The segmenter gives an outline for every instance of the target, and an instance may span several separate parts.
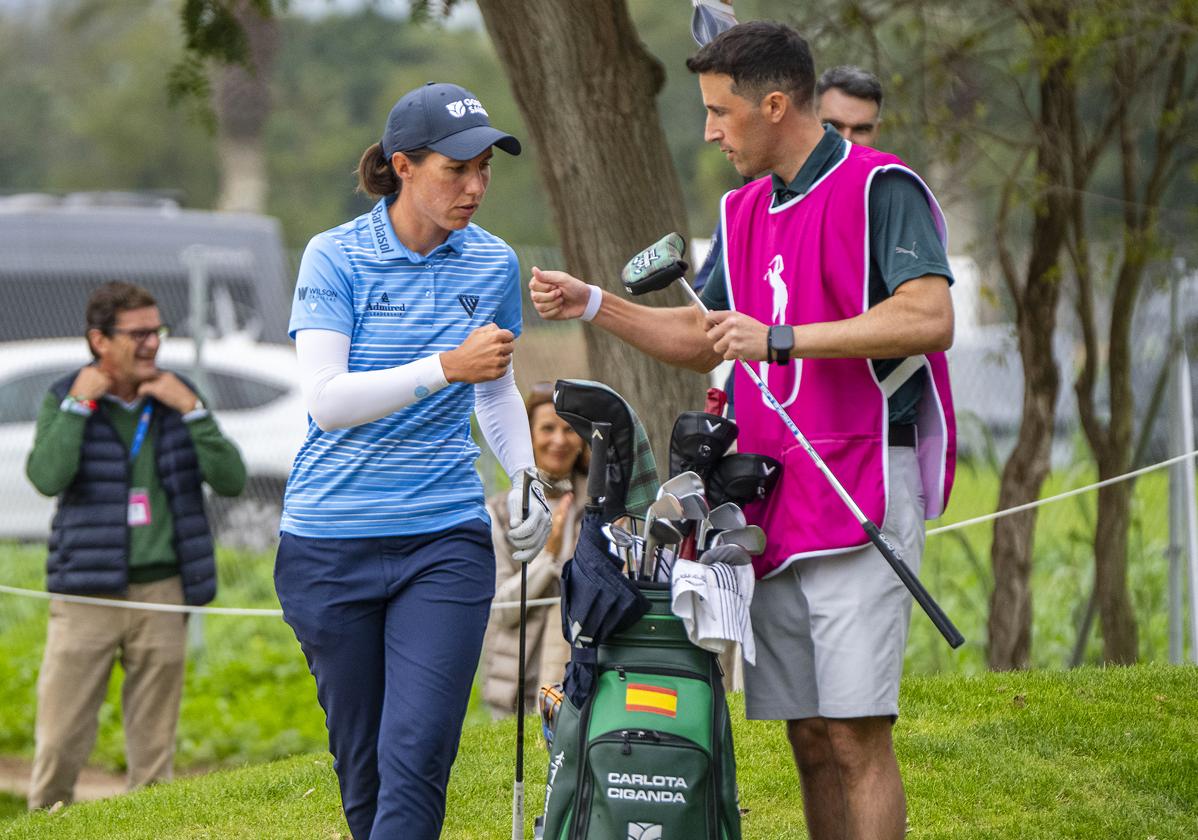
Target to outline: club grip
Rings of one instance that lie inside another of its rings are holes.
[[[527,520],[529,513],[531,487],[534,476],[528,469],[524,474],[524,480],[522,489],[521,504],[521,508],[522,520]]]
[[[867,519],[863,523],[863,528],[871,541],[878,549],[920,606],[952,648],[956,649],[964,643],[964,638],[930,594],[873,522]]]
[[[590,462],[587,483],[588,507],[595,508],[601,507],[607,494],[607,461],[611,427],[609,422],[597,421],[592,424],[590,444]]]

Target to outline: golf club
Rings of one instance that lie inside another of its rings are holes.
[[[513,840],[522,840],[524,819],[523,772],[523,747],[524,739],[526,640],[527,587],[527,562],[521,562],[520,567],[520,591],[518,645],[517,706],[517,744],[515,778],[513,786],[512,836]],[[536,479],[536,474],[531,470],[525,472],[521,502],[522,518],[527,519],[529,512],[531,483]]]
[[[655,549],[653,555],[646,555],[645,561],[641,567],[641,580],[655,580],[657,571],[656,554],[657,548],[664,545],[677,545],[683,538],[681,532],[673,522],[663,518],[654,520],[650,536],[653,541]],[[647,575],[644,568],[652,563],[650,571]]]
[[[717,461],[721,459],[736,439],[739,430],[734,422],[718,415],[699,411],[685,411],[678,416],[672,429],[669,447],[669,469],[671,477],[686,471],[694,471],[705,480]]]
[[[738,363],[760,392],[767,403],[781,420],[861,526],[866,535],[883,556],[952,648],[958,648],[964,641],[964,637],[939,606],[875,523],[867,517],[842,485],[750,364],[739,358]],[[708,314],[709,310],[685,278],[686,263],[679,259],[675,264],[676,268],[668,268],[651,273],[640,282],[624,283],[630,294],[637,295],[664,288],[676,280],[704,315]]]
[[[730,566],[738,566],[751,564],[752,560],[750,553],[741,546],[733,543],[729,543],[716,546],[700,554],[697,560],[700,564],[709,565],[720,563]]]
[[[742,528],[718,532],[712,539],[712,548],[727,545],[737,545],[752,555],[760,555],[766,547],[766,539],[764,531],[757,525],[749,525]]]
[[[711,509],[706,522],[707,528],[701,530],[698,536],[698,547],[701,552],[706,546],[706,537],[711,530],[719,531],[732,530],[744,527],[748,524],[742,509],[734,503],[726,502]]]
[[[657,498],[659,499],[666,494],[670,494],[680,498],[685,495],[692,494],[705,495],[705,487],[702,477],[692,471],[686,471],[673,476],[661,485],[658,491]]]
[[[718,462],[708,478],[708,501],[715,508],[727,501],[743,506],[756,501],[764,501],[780,478],[782,469],[780,462],[767,456],[743,452],[726,456]]]
[[[667,521],[678,521],[685,517],[682,505],[678,498],[670,492],[660,493],[658,499],[647,508],[645,523],[645,541],[644,550],[638,570],[638,576],[643,578],[646,564],[653,563],[658,542],[654,534],[654,527],[659,519]]]

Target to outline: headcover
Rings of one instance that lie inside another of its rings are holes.
[[[706,479],[715,463],[723,457],[737,437],[738,429],[733,421],[718,415],[699,411],[686,411],[679,415],[674,425],[670,440],[669,471],[671,477],[686,471],[693,471]]]
[[[655,499],[658,486],[656,465],[647,436],[636,414],[619,394],[604,384],[592,381],[563,379],[556,382],[554,388],[554,405],[557,412],[586,442],[591,439],[592,423],[602,420],[611,424],[607,455],[606,501],[604,508],[604,519],[610,521],[626,513],[643,516],[646,508]]]
[[[713,508],[726,502],[732,502],[742,507],[748,503],[765,499],[780,478],[782,466],[777,460],[763,455],[747,453],[736,453],[722,458],[712,471],[707,481],[707,497],[709,505]]]
[[[621,280],[629,294],[635,296],[664,289],[677,279],[684,276],[689,264],[682,259],[685,252],[685,242],[679,234],[671,232],[657,242],[635,255],[624,267],[621,273]]]

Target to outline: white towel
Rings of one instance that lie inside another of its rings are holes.
[[[671,606],[673,613],[682,619],[692,644],[721,655],[734,643],[740,642],[745,661],[755,665],[755,646],[749,611],[755,583],[752,565],[731,566],[721,563],[707,565],[684,559],[674,559],[671,577]]]

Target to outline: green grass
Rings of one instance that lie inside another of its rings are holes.
[[[1186,840],[1198,834],[1198,668],[1145,665],[1131,668],[908,678],[905,682],[896,741],[909,795],[910,838],[977,840],[1093,840]],[[268,764],[188,779],[102,802],[82,804],[57,813],[23,816],[0,828],[0,837],[34,840],[216,838],[334,838],[347,836],[328,756],[306,755]],[[745,722],[739,696],[732,697],[745,837],[749,840],[804,837],[797,781],[779,723]],[[444,837],[459,840],[506,837],[510,819],[514,721],[467,729],[451,783]],[[528,726],[526,753],[526,820],[539,813],[546,763],[537,726]]]
[[[278,618],[209,616],[192,622],[203,645],[191,651],[179,729],[177,765],[180,769],[229,767],[325,749],[326,735],[312,680],[291,630]],[[966,646],[952,652],[916,607],[906,663],[907,674],[983,673],[990,576],[988,555],[993,526],[986,524],[929,538],[921,576],[929,590],[967,637]],[[1038,520],[1033,573],[1033,666],[1059,669],[1067,664],[1092,579],[1093,493],[1044,508]],[[45,634],[46,602],[0,594],[0,753],[31,757],[36,681]],[[1141,630],[1141,660],[1161,662],[1167,657],[1166,592],[1167,478],[1162,472],[1138,480],[1129,543],[1129,584]],[[220,552],[220,606],[278,608],[272,580],[273,555]],[[961,464],[951,507],[932,527],[989,512],[996,506],[998,482],[994,469],[974,462]],[[115,668],[91,763],[118,771],[124,767],[119,698],[121,671]],[[0,583],[32,589],[43,588],[45,548],[0,544]],[[1088,483],[1094,476],[1081,469],[1052,474],[1044,495]],[[475,692],[466,726],[490,723]],[[1099,660],[1102,642],[1095,632],[1088,643],[1086,662]]]
[[[6,793],[0,792],[0,822],[22,815],[26,812],[26,803],[25,799]]]

